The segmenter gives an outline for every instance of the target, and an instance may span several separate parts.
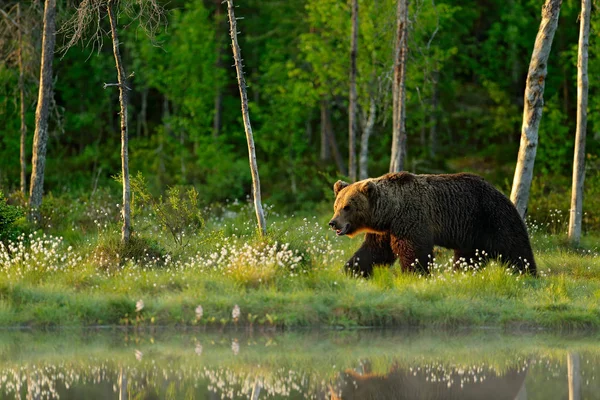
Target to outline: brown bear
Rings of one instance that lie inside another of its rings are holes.
[[[512,202],[503,194],[479,176],[467,173],[430,175],[417,175],[405,172],[387,174],[375,179],[367,179],[351,184],[338,180],[334,185],[335,200],[333,217],[329,223],[338,236],[346,235],[352,237],[360,233],[366,233],[363,243],[346,264],[346,270],[354,274],[370,276],[375,265],[392,265],[399,257],[403,271],[428,273],[433,257],[434,245],[454,249],[455,266],[462,261],[471,262],[493,258],[499,258],[518,268],[521,272],[536,275],[536,267],[526,227]]]

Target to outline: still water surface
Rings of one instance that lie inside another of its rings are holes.
[[[482,331],[441,332],[396,330],[376,331],[260,332],[241,329],[223,332],[157,330],[153,331],[107,329],[98,330],[41,332],[0,331],[0,398],[47,399],[220,399],[224,398],[365,399],[574,399],[600,399],[600,337],[599,333],[559,335],[549,333]]]

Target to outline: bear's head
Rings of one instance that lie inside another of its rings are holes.
[[[369,199],[375,189],[374,184],[371,180],[360,181],[353,184],[346,183],[340,180],[335,183],[333,187],[336,198],[334,205],[334,214],[329,223],[330,227],[335,230],[338,236],[346,235],[352,237],[362,232],[371,231],[370,225],[371,221],[371,209]]]

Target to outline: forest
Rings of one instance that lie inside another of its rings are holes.
[[[506,274],[501,264],[476,274],[452,272],[441,262],[432,282],[391,269],[377,271],[371,283],[344,277],[339,266],[359,241],[342,240],[326,230],[334,198],[331,185],[339,179],[355,180],[387,174],[393,161],[395,112],[394,84],[398,38],[398,4],[406,3],[403,117],[405,140],[402,169],[415,173],[475,172],[510,196],[522,133],[527,79],[544,1],[523,0],[470,2],[462,0],[235,0],[236,33],[241,52],[268,239],[259,239],[252,204],[255,196],[228,16],[228,0],[125,0],[3,1],[0,8],[0,187],[0,291],[7,310],[0,310],[0,324],[100,323],[238,323],[282,325],[332,324],[377,325],[393,323],[480,324],[532,323],[541,325],[600,326],[600,316],[591,304],[600,296],[600,260],[597,243],[600,227],[600,105],[598,18],[592,5],[589,36],[588,92],[582,234],[581,244],[573,248],[566,240],[578,116],[578,57],[582,3],[570,0],[557,1],[560,12],[547,63],[538,141],[526,219],[541,273],[539,280]],[[29,218],[38,103],[44,62],[49,66],[45,156],[38,218]],[[120,244],[124,186],[131,180],[131,244]],[[43,56],[45,8],[55,2],[55,26],[47,35],[56,42],[49,58]],[[123,170],[121,99],[127,97],[128,171]],[[476,292],[493,294],[467,311]],[[64,302],[73,313],[51,308],[55,301]],[[230,317],[230,309],[241,304],[243,316]],[[307,304],[307,310],[287,310],[293,302]],[[193,311],[203,303],[205,318]],[[114,66],[118,48],[123,64]],[[135,275],[134,282],[117,279]],[[33,301],[38,311],[25,307]]]

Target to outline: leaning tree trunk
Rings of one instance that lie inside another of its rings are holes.
[[[253,135],[249,116],[247,95],[245,77],[244,79],[241,51],[237,39],[237,31],[233,0],[227,0],[229,21],[230,25],[230,34],[232,41],[232,47],[241,99],[241,105],[244,124],[248,147],[250,166],[253,183],[253,193],[255,210],[260,231],[262,236],[266,236],[266,224],[261,201],[260,182],[255,150]]]
[[[357,111],[358,111],[356,82],[357,68],[358,34],[358,0],[352,0],[352,26],[351,39],[350,62],[350,77],[349,100],[349,165],[348,169],[350,182],[356,181],[357,175],[356,148],[356,142],[358,126],[357,121]]]
[[[538,131],[543,109],[543,95],[547,70],[547,63],[553,39],[558,23],[561,0],[546,0],[542,10],[542,19],[536,39],[529,67],[524,98],[524,107],[520,146],[511,194],[511,200],[515,205],[520,215],[524,218],[526,213],[538,141]]]
[[[575,146],[574,152],[573,175],[571,205],[568,235],[570,242],[574,245],[578,245],[581,237],[582,213],[582,207],[584,190],[585,168],[585,149],[587,125],[588,85],[588,75],[587,71],[591,4],[591,0],[582,0],[582,9],[580,19],[580,31],[578,57],[578,91],[577,120]]]
[[[128,159],[128,123],[127,119],[128,115],[127,106],[128,108],[127,79],[121,59],[119,47],[120,44],[116,25],[115,4],[115,0],[109,0],[107,7],[107,11],[109,16],[113,49],[118,80],[120,108],[121,148],[122,174],[123,195],[122,216],[123,220],[121,240],[123,244],[128,244],[130,237],[131,224],[130,217],[131,213],[130,208],[130,185]]]
[[[27,129],[25,117],[25,112],[26,108],[25,103],[25,94],[23,57],[23,48],[22,31],[23,27],[21,17],[21,11],[20,2],[17,5],[17,22],[19,26],[17,27],[18,43],[18,50],[17,57],[18,55],[19,78],[18,82],[20,97],[20,121],[21,125],[20,130],[20,189],[24,199],[25,198],[26,192],[26,135]]]
[[[371,95],[370,100],[369,115],[363,125],[363,129],[361,137],[361,146],[359,160],[359,180],[368,179],[368,146],[370,137],[374,127],[376,116],[376,103],[375,98]]]
[[[393,90],[393,132],[390,167],[389,172],[399,172],[403,170],[406,156],[406,130],[405,125],[406,109],[405,105],[406,99],[406,65],[408,46],[407,33],[408,35],[408,0],[398,0],[397,7],[397,26],[394,65]]]
[[[29,215],[30,220],[35,221],[39,221],[40,215],[39,210],[42,200],[48,133],[48,116],[52,93],[52,66],[55,43],[55,26],[56,0],[46,0],[44,14],[44,21],[42,45],[42,53],[40,75],[40,81],[36,111],[32,161],[32,171],[30,184]]]

